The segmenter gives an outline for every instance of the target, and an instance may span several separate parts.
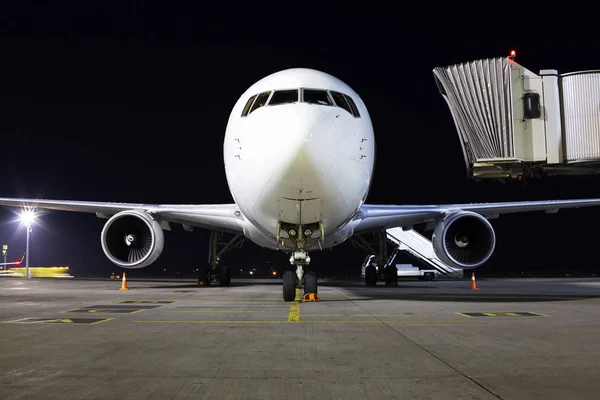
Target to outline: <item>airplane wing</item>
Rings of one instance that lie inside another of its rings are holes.
[[[359,222],[354,230],[355,234],[373,231],[379,231],[396,227],[405,227],[410,228],[414,225],[425,223],[434,223],[443,218],[446,213],[454,211],[469,211],[477,213],[489,219],[495,218],[502,214],[537,211],[544,211],[548,213],[554,213],[563,208],[574,208],[596,206],[600,206],[600,199],[583,199],[581,200],[562,200],[538,201],[483,203],[440,205],[407,206],[397,205],[374,205],[366,204],[362,206],[357,216]]]
[[[182,224],[184,228],[189,230],[193,227],[198,227],[237,234],[244,233],[240,223],[244,218],[235,204],[184,205],[173,205],[130,203],[96,202],[59,200],[32,199],[0,198],[0,206],[8,206],[26,209],[54,210],[89,213],[94,213],[101,218],[108,218],[117,213],[127,210],[138,210],[147,212],[160,221],[163,229],[171,230],[168,223],[175,223]]]

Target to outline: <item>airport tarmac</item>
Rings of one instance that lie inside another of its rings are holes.
[[[595,399],[600,391],[600,279],[477,279],[478,291],[469,290],[470,281],[399,282],[397,287],[366,288],[362,283],[322,282],[319,288],[319,302],[283,302],[279,281],[233,281],[231,288],[211,287],[198,288],[192,280],[147,281],[128,279],[128,291],[120,291],[121,280],[32,279],[0,278],[0,397],[4,399],[306,399]]]

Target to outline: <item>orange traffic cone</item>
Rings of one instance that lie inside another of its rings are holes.
[[[126,275],[127,274],[123,273],[122,284],[122,285],[120,289],[121,290],[128,290],[127,286]]]
[[[474,290],[478,290],[478,289],[476,285],[475,275],[473,271],[472,275],[471,284],[471,288],[469,289]]]

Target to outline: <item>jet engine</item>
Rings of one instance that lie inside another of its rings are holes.
[[[153,263],[161,255],[164,245],[164,235],[158,221],[146,212],[134,210],[127,210],[116,214],[107,221],[102,231],[101,236],[102,249],[109,260],[118,266],[131,269],[138,268],[143,268]]]
[[[433,234],[432,241],[434,251],[437,257],[451,267],[463,269],[470,269],[475,268],[485,263],[491,256],[495,248],[496,240],[493,228],[487,219],[479,214],[471,212],[459,211],[450,214],[440,221],[436,227]]]

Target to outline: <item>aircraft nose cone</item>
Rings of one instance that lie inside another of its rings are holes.
[[[324,173],[331,167],[337,151],[338,133],[335,123],[330,115],[323,111],[321,107],[309,105],[299,105],[299,110],[287,118],[281,130],[284,136],[281,151],[274,155],[282,166],[282,176],[287,179],[295,180],[314,179],[316,175]]]

